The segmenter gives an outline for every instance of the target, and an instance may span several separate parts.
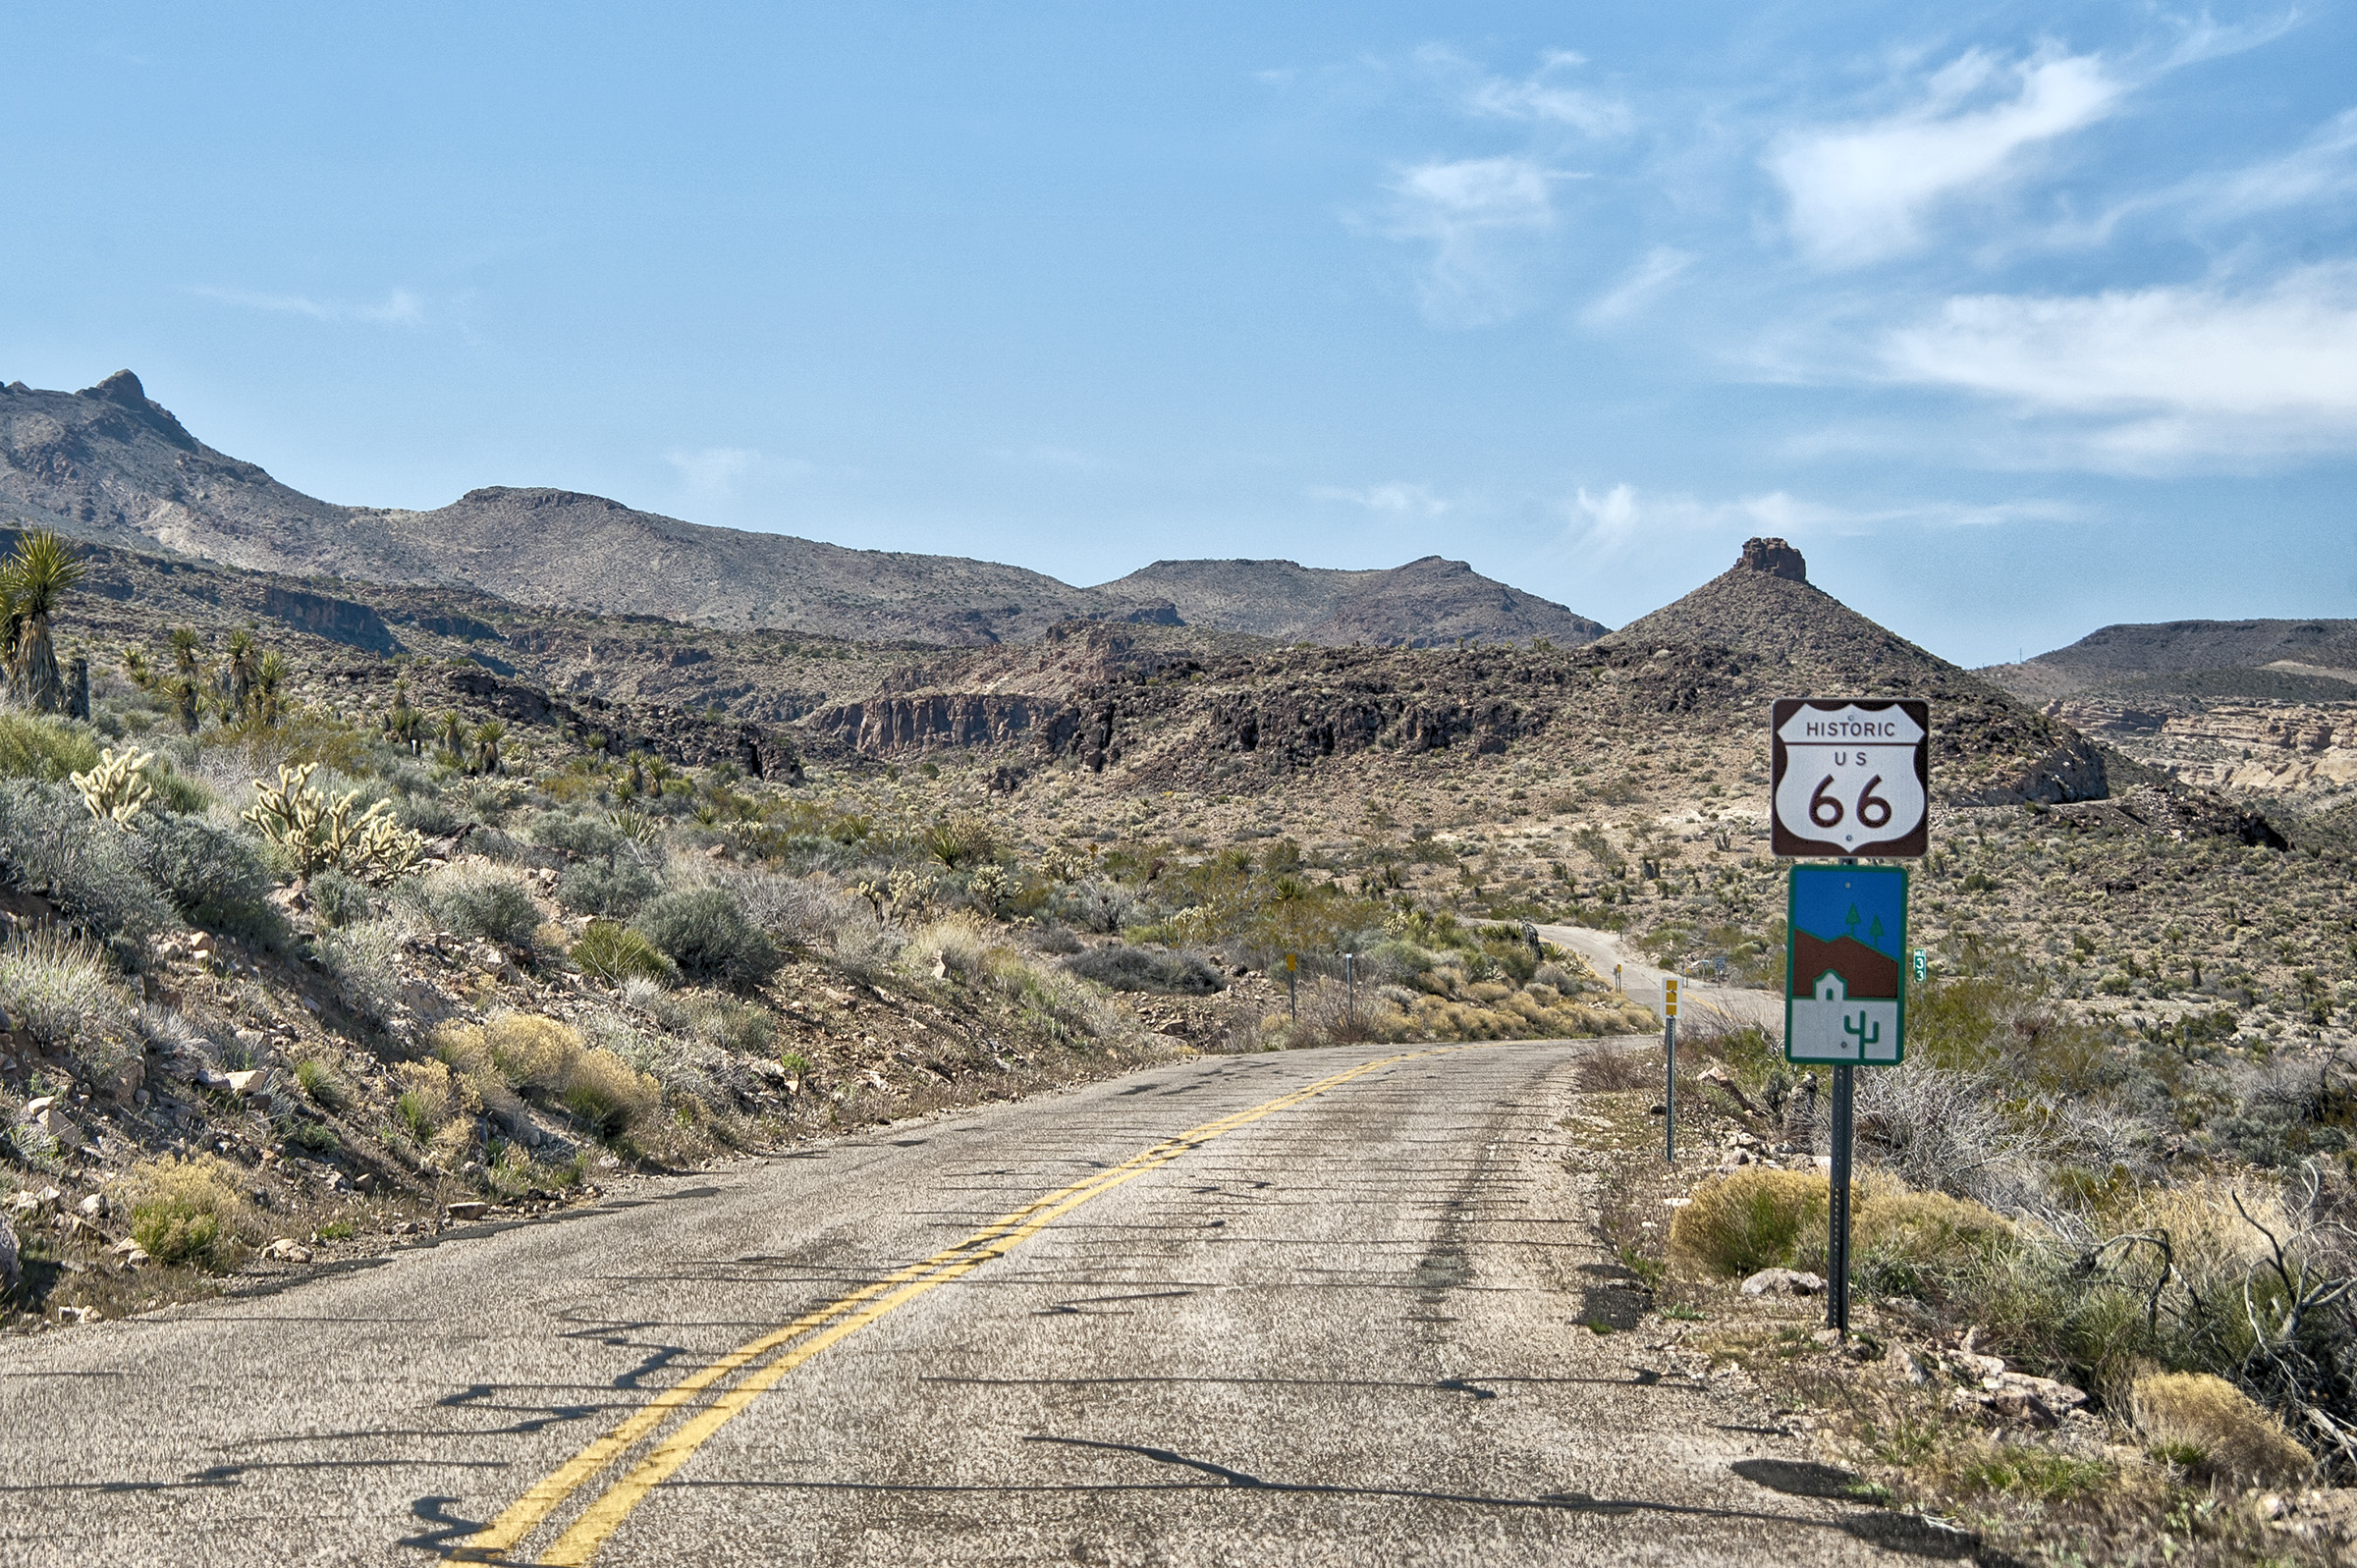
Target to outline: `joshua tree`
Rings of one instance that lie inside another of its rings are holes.
[[[281,655],[274,651],[262,656],[254,672],[253,682],[260,695],[261,712],[265,722],[275,724],[282,712],[281,688],[290,670]]]
[[[64,704],[64,690],[51,634],[51,617],[64,595],[82,579],[85,568],[61,536],[50,530],[36,530],[22,537],[12,558],[0,569],[0,594],[4,594],[16,624],[10,647],[10,664],[24,699],[39,713],[56,713]]]
[[[463,748],[466,736],[466,728],[463,719],[454,709],[444,714],[441,727],[441,736],[443,749],[455,766],[464,762]]]
[[[499,772],[501,762],[500,745],[508,728],[501,721],[489,720],[478,726],[474,732],[478,770],[486,775]]]
[[[154,676],[148,665],[144,651],[134,646],[126,648],[123,660],[124,671],[136,687],[143,690],[151,687]]]
[[[425,730],[425,717],[416,709],[406,705],[396,706],[391,716],[391,730],[396,740],[407,744],[414,757],[419,753]]]
[[[251,694],[257,677],[259,660],[253,636],[249,630],[241,628],[232,633],[228,643],[227,672],[231,686],[230,697],[239,718],[248,717]]]

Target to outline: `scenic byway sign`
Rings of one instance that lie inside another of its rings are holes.
[[[1772,851],[1779,857],[1917,857],[1928,849],[1928,703],[1914,700],[1784,699],[1775,702],[1772,717]]]
[[[1786,1057],[1790,1061],[1841,1065],[1894,1065],[1903,1059],[1905,970],[1901,962],[1906,922],[1907,872],[1902,868],[1814,864],[1794,866],[1789,872]]]

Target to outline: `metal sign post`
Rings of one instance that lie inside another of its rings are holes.
[[[1286,963],[1288,997],[1288,1013],[1290,1021],[1297,1024],[1298,1019],[1297,1006],[1296,976],[1297,962],[1296,955],[1288,952],[1286,956]]]
[[[1678,997],[1678,979],[1674,976],[1665,976],[1664,1017],[1666,1067],[1665,1122],[1666,1138],[1666,1160],[1673,1165],[1675,1161],[1675,1045]]]
[[[1837,864],[1793,865],[1788,880],[1785,1055],[1792,1062],[1831,1065],[1833,1073],[1828,1266],[1828,1326],[1847,1333],[1856,1066],[1898,1065],[1903,1059],[1906,981],[1926,977],[1925,954],[1905,949],[1908,874],[1902,867],[1860,865],[1859,857],[1918,857],[1929,849],[1928,703],[1854,699],[1781,699],[1771,710],[1772,848],[1780,856],[1840,856]]]
[[[1354,977],[1354,953],[1344,952],[1343,957],[1345,968],[1346,1001],[1346,1026],[1354,1029],[1355,1021]]]

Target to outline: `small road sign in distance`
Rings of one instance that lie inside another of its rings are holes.
[[[1772,719],[1772,852],[1788,857],[1918,857],[1928,850],[1928,703],[1914,700],[1781,699],[1774,704]]]
[[[1903,1059],[1907,872],[1900,867],[1810,864],[1793,866],[1789,873],[1786,1054],[1790,1061],[1843,1065],[1894,1065]]]

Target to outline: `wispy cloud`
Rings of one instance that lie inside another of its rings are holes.
[[[815,471],[815,465],[802,459],[770,459],[756,449],[717,446],[694,449],[674,448],[664,453],[664,460],[679,472],[688,492],[704,500],[721,500],[735,496],[751,478],[794,479]]]
[[[1624,481],[1601,492],[1581,487],[1563,508],[1569,535],[1583,550],[1609,557],[1692,545],[1760,532],[1795,539],[1869,534],[1894,526],[1989,526],[2021,521],[2065,521],[2083,517],[2084,510],[2075,504],[2039,498],[1985,504],[1935,501],[1872,509],[1836,507],[1796,497],[1782,490],[1710,502],[1683,493],[1645,493]]]
[[[1932,318],[1891,333],[1883,343],[1883,368],[1894,380],[1951,388],[2004,401],[2025,412],[2070,417],[2085,422],[2074,443],[2099,466],[2168,467],[2194,460],[2357,448],[2357,266],[2308,267],[2265,287],[2236,295],[2218,288],[2158,287],[2079,296],[1971,296],[1952,298]]]
[[[1692,253],[1670,246],[1656,246],[1624,277],[1581,311],[1581,320],[1592,326],[1608,326],[1638,314],[1692,266],[1696,258]]]
[[[989,449],[987,455],[995,461],[1015,466],[1053,469],[1070,472],[1104,472],[1119,466],[1109,459],[1076,449],[1050,445],[1036,445],[1027,447],[1002,447]]]
[[[1850,268],[1909,251],[1925,243],[1925,220],[1942,201],[1996,188],[2022,169],[2026,152],[2107,118],[2118,106],[2126,85],[2102,59],[2091,55],[2043,56],[2010,66],[1975,49],[1948,64],[1923,82],[1918,102],[1896,114],[1852,125],[1791,133],[1779,139],[1765,161],[1788,198],[1790,231],[1805,252],[1822,265]]]
[[[354,321],[390,326],[416,327],[428,324],[423,301],[411,290],[396,288],[388,292],[381,300],[359,303],[317,299],[308,296],[192,285],[190,293],[235,306],[271,313],[298,315],[324,322]]]
[[[1535,72],[1516,78],[1478,72],[1454,53],[1427,48],[1422,57],[1429,63],[1458,69],[1473,78],[1463,91],[1463,106],[1474,116],[1503,120],[1566,126],[1594,138],[1626,135],[1635,119],[1627,103],[1617,97],[1568,82],[1565,76],[1588,63],[1583,55],[1567,50],[1547,50]]]
[[[1435,517],[1454,510],[1455,503],[1438,495],[1424,484],[1393,481],[1361,487],[1312,487],[1305,493],[1313,500],[1350,504],[1372,512],[1399,516]]]
[[[1390,186],[1394,206],[1390,231],[1394,237],[1427,243],[1429,256],[1418,274],[1419,297],[1427,316],[1446,325],[1487,326],[1514,314],[1523,305],[1527,243],[1555,227],[1554,184],[1572,177],[1521,154],[1422,163],[1399,171]]]

